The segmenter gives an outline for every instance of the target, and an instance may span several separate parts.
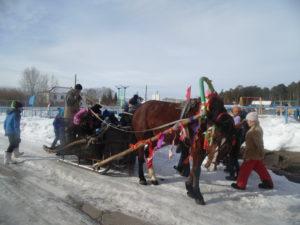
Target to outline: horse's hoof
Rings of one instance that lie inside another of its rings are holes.
[[[191,183],[187,181],[185,183],[186,189],[188,192],[193,193],[193,188]]]
[[[191,198],[195,198],[194,193],[192,191],[188,191],[187,194],[187,196]]]
[[[159,185],[158,181],[156,180],[151,180],[151,182],[150,180],[151,184],[155,185]]]
[[[141,180],[140,179],[139,184],[143,185],[147,185],[147,181],[145,180]]]
[[[203,205],[205,205],[205,202],[203,197],[199,189],[194,189],[193,191],[195,196],[195,200],[196,204]]]
[[[196,204],[201,205],[205,205],[206,204],[203,198],[196,198],[195,200]]]

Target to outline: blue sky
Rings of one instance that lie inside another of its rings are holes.
[[[163,97],[183,97],[187,86],[191,85],[194,97],[198,92],[198,78],[204,75],[212,79],[217,90],[226,89],[240,85],[254,85],[270,87],[280,83],[288,83],[300,80],[300,1],[279,0],[259,1],[233,1],[167,0],[163,1],[145,0],[92,0],[88,1],[70,0],[61,1],[55,0],[48,1],[32,0],[0,0],[0,72],[1,86],[18,87],[21,72],[28,66],[34,66],[43,72],[55,75],[63,86],[73,86],[74,73],[78,74],[78,80],[85,87],[96,87],[107,86],[113,88],[117,85],[129,85],[128,95],[138,92],[143,95],[145,85],[148,85],[149,95],[158,90]]]

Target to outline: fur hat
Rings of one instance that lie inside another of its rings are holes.
[[[92,106],[91,109],[92,111],[98,114],[102,111],[100,109],[103,107],[99,104],[96,104]]]
[[[252,121],[256,121],[254,122],[258,121],[258,116],[257,112],[251,112],[247,114],[246,119],[247,120]]]
[[[76,84],[75,87],[76,90],[82,90],[82,85],[80,84]]]

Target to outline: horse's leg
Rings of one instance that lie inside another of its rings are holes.
[[[199,148],[198,148],[194,146],[192,147],[192,151],[193,163],[192,170],[187,181],[186,182],[187,195],[190,197],[194,198],[197,204],[205,205],[205,202],[202,195],[200,191],[199,182],[201,170],[201,165],[205,157],[205,152]]]
[[[158,185],[159,184],[155,175],[155,172],[153,167],[149,167],[151,168],[148,168],[148,174],[150,178],[150,182],[154,185]]]
[[[189,147],[191,147],[186,145],[182,142],[180,142],[177,148],[177,149],[180,148],[181,153],[180,158],[178,162],[178,165],[173,167],[180,173],[180,175],[187,177],[189,176],[190,172],[189,154]]]
[[[197,156],[197,161],[194,169],[193,190],[193,191],[195,198],[196,203],[201,205],[205,205],[205,202],[200,190],[199,183],[201,171],[201,166],[203,161],[205,157],[205,152],[201,149],[197,151],[200,151],[198,158]]]
[[[145,146],[146,153],[148,153],[144,156],[146,156],[147,164],[148,175],[150,179],[150,181],[153,185],[157,185],[159,184],[155,175],[155,173],[153,165],[153,161],[154,151],[155,149],[150,150],[149,147],[151,146],[147,146],[146,148]],[[151,150],[152,152],[152,153],[150,152]]]
[[[147,185],[147,182],[144,175],[143,166],[145,160],[144,159],[144,149],[143,147],[138,150],[138,166],[139,180],[140,178],[139,183],[142,185]]]

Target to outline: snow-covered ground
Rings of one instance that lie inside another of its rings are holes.
[[[139,185],[136,176],[131,177],[124,173],[114,172],[109,176],[103,176],[58,162],[56,157],[46,153],[41,149],[41,145],[52,141],[53,135],[52,120],[41,118],[22,118],[22,141],[20,149],[25,152],[22,163],[4,168],[3,163],[3,153],[7,146],[7,141],[1,128],[0,131],[0,224],[63,224],[96,224],[76,207],[76,202],[86,202],[102,210],[119,211],[154,224],[217,224],[240,224],[254,225],[261,224],[300,224],[300,184],[289,182],[285,177],[276,175],[270,171],[275,185],[275,189],[266,191],[258,189],[259,177],[254,173],[250,176],[247,191],[237,191],[230,187],[231,182],[224,179],[225,175],[221,166],[217,172],[208,172],[203,168],[200,184],[201,190],[207,203],[206,207],[197,205],[194,201],[186,196],[184,184],[185,179],[174,172],[173,166],[177,163],[177,154],[172,160],[168,159],[168,146],[162,149],[156,153],[154,162],[161,185],[157,186],[148,185],[144,186]],[[265,117],[260,119],[265,133],[264,140],[267,149],[277,150],[283,147],[297,149],[300,145],[300,123],[295,123],[284,124],[284,118]],[[0,115],[0,126],[2,126],[4,117]],[[276,133],[279,128],[281,133]]]

